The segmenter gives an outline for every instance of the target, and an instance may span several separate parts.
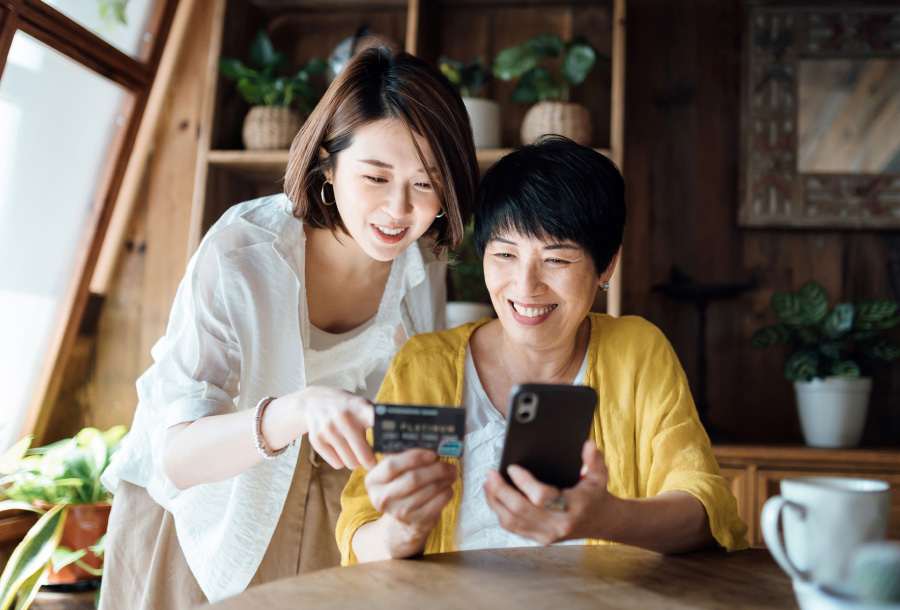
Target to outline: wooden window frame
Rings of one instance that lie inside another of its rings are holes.
[[[179,0],[156,0],[145,30],[144,40],[136,58],[124,53],[68,17],[39,0],[6,0],[0,7],[0,80],[3,74],[13,37],[17,31],[22,31],[49,47],[122,87],[126,93],[102,168],[86,222],[83,228],[42,366],[27,409],[21,435],[34,434],[37,443],[43,442],[51,411],[58,394],[64,368],[72,349],[88,299],[90,283],[125,172],[172,24]]]

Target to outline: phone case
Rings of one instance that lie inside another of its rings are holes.
[[[536,384],[521,384],[511,390],[507,415],[508,424],[499,471],[510,483],[506,468],[514,464],[521,466],[533,474],[538,480],[561,489],[573,487],[578,483],[582,464],[581,455],[583,444],[590,436],[590,428],[598,397],[592,387],[581,386]]]

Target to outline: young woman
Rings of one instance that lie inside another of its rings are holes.
[[[357,468],[344,491],[337,535],[345,563],[450,551],[559,543],[590,544],[625,543],[665,553],[681,552],[716,544],[731,550],[746,548],[745,531],[727,482],[720,474],[676,356],[660,330],[634,315],[618,318],[589,312],[597,290],[610,279],[621,244],[626,214],[623,180],[614,164],[602,155],[558,136],[508,154],[488,171],[479,188],[475,213],[475,241],[484,258],[485,280],[498,318],[412,338],[395,357],[377,399],[383,402],[465,406],[466,410],[465,452],[461,460],[437,460],[434,453],[417,448],[386,457],[367,473]],[[517,383],[575,384],[592,387],[598,395],[589,441],[582,447],[583,477],[571,490],[543,484],[519,465],[507,469],[515,488],[496,472],[505,433],[507,398]]]
[[[166,334],[152,350],[155,363],[138,381],[139,402],[130,436],[103,479],[116,495],[110,525],[101,608],[186,608],[234,594],[250,585],[340,563],[333,535],[342,490],[352,468],[375,463],[364,432],[372,423],[371,403],[394,352],[410,335],[442,328],[445,295],[443,257],[460,240],[471,211],[478,172],[468,118],[459,95],[439,73],[411,55],[372,48],[355,56],[333,83],[293,142],[283,194],[233,206],[210,230],[191,261],[177,294]]]

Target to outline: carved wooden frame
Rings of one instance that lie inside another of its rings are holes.
[[[900,229],[900,174],[876,174],[800,173],[797,169],[798,63],[801,58],[900,57],[900,7],[881,5],[861,6],[821,5],[799,5],[785,6],[752,0],[747,2],[742,89],[741,193],[738,220],[740,226],[755,227],[862,229]]]

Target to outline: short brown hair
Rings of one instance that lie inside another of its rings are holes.
[[[362,50],[350,60],[328,89],[292,142],[285,178],[285,192],[292,203],[294,216],[315,228],[326,228],[334,232],[347,230],[335,206],[325,206],[320,195],[325,179],[325,172],[333,169],[338,153],[352,145],[355,132],[364,125],[387,118],[399,119],[409,130],[425,138],[429,142],[440,176],[433,176],[414,137],[414,145],[438,197],[445,216],[435,220],[425,234],[432,239],[431,249],[441,260],[445,260],[447,251],[460,243],[473,210],[478,171],[470,123],[463,102],[455,89],[440,72],[419,59],[405,52],[394,54],[385,47]],[[320,146],[330,155],[324,163],[319,160]]]

